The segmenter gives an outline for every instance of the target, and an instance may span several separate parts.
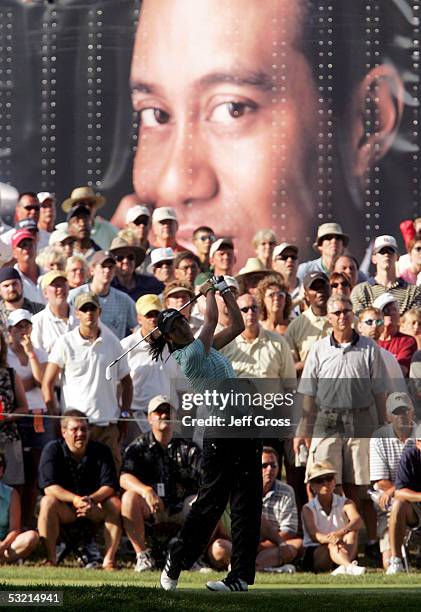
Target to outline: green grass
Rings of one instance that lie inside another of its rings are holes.
[[[275,612],[279,610],[298,611],[339,610],[343,612],[358,610],[391,610],[398,611],[419,610],[421,606],[421,573],[401,574],[397,576],[388,577],[382,572],[373,571],[361,577],[336,577],[301,573],[293,575],[280,575],[258,574],[255,584],[247,594],[221,594],[208,592],[205,587],[206,580],[221,578],[222,574],[183,573],[178,590],[174,593],[165,593],[158,588],[159,572],[147,572],[139,575],[128,569],[117,572],[106,572],[73,568],[47,568],[25,565],[21,567],[1,567],[0,590],[14,590],[18,588],[38,590],[58,589],[64,592],[64,610],[91,610],[121,612],[137,611],[194,612],[247,612],[252,611]]]

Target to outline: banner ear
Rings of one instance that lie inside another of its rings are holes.
[[[397,133],[402,118],[404,102],[404,89],[402,81],[398,73],[392,65],[382,64],[372,69],[361,82],[355,93],[351,109],[352,127],[351,137],[354,163],[353,170],[354,176],[363,177],[377,161],[385,155],[392,145]]]

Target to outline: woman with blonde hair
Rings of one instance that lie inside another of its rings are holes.
[[[290,294],[288,292],[287,287],[280,274],[274,273],[262,279],[258,284],[256,290],[256,297],[261,315],[261,324],[267,330],[276,332],[280,334],[284,334],[288,326],[292,307],[292,302]]]

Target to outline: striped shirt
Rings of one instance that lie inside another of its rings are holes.
[[[292,487],[276,479],[271,489],[263,498],[262,516],[270,523],[272,527],[278,531],[289,532],[293,534],[297,534],[298,524],[298,516],[294,491]]]
[[[399,305],[401,315],[406,311],[413,307],[417,307],[421,306],[421,287],[408,284],[404,279],[398,278],[390,287],[386,287],[378,283],[373,279],[369,281],[361,283],[355,286],[351,294],[351,298],[354,312],[357,314],[365,308],[371,306],[376,298],[386,292],[392,294],[396,299]]]
[[[370,481],[375,482],[381,480],[389,480],[394,482],[395,480],[403,449],[414,445],[415,429],[415,424],[410,438],[403,442],[397,437],[391,424],[388,424],[375,431],[370,441]]]

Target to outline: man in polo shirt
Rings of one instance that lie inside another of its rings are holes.
[[[180,245],[177,241],[178,222],[176,213],[174,208],[166,206],[156,207],[153,212],[152,217],[152,230],[155,237],[155,246],[162,248],[172,248],[175,254],[186,250],[184,246]]]
[[[382,554],[383,568],[388,569],[391,555],[388,526],[388,514],[394,500],[395,492],[395,480],[400,460],[404,449],[414,444],[415,433],[414,410],[412,402],[407,393],[395,392],[388,396],[386,403],[386,410],[390,423],[376,430],[370,440],[370,478],[374,489],[378,492],[377,515],[377,533],[380,540],[380,550]]]
[[[111,286],[113,280],[115,275],[116,261],[113,255],[110,251],[98,251],[92,256],[90,269],[92,277],[91,282],[71,290],[69,296],[69,303],[74,306],[76,297],[82,293],[89,291],[98,297],[101,308],[101,320],[120,340],[128,335],[137,325],[135,305],[134,301],[126,294]]]
[[[113,379],[106,380],[105,371],[108,364],[121,355],[121,346],[119,341],[106,325],[100,325],[101,308],[98,297],[94,293],[86,292],[78,295],[75,300],[76,315],[80,322],[78,327],[58,338],[51,351],[42,386],[42,390],[49,412],[56,413],[54,385],[59,372],[64,372],[63,392],[65,409],[80,409],[88,419],[91,425],[91,439],[102,442],[111,448],[117,468],[121,464],[120,432],[117,422],[121,415],[130,411],[133,389],[126,358],[120,359],[113,370]],[[121,408],[119,404],[117,389],[119,382],[121,387]]]
[[[313,245],[314,250],[320,253],[320,258],[304,262],[299,265],[297,275],[301,284],[308,273],[317,271],[322,272],[328,275],[333,271],[335,261],[343,252],[349,241],[349,237],[343,232],[339,223],[324,223],[318,227],[316,242]]]
[[[124,443],[128,444],[140,434],[150,431],[150,423],[147,417],[147,408],[151,399],[159,394],[171,396],[176,387],[177,379],[185,379],[174,359],[166,348],[162,360],[155,361],[150,354],[150,345],[147,339],[127,354],[127,359],[133,384],[133,400],[131,408],[136,421],[129,423],[127,436]],[[136,304],[137,317],[140,327],[131,335],[121,341],[122,353],[127,350],[148,334],[156,327],[158,314],[162,309],[161,299],[156,295],[149,294],[140,297]]]
[[[365,282],[360,283],[355,286],[352,292],[351,297],[354,311],[357,315],[360,310],[372,305],[375,299],[382,294],[387,292],[392,294],[399,303],[399,310],[401,314],[413,307],[421,306],[421,287],[411,285],[401,278],[397,278],[396,269],[396,264],[399,256],[397,243],[395,237],[388,235],[383,235],[376,238],[373,251],[372,262],[376,267],[376,272],[374,277]]]
[[[175,255],[173,249],[169,247],[167,248],[157,248],[152,250],[150,256],[150,263],[147,268],[147,272],[151,274],[159,281],[166,284],[174,280],[174,263]]]
[[[216,240],[214,230],[210,227],[205,225],[201,225],[194,230],[192,238],[192,242],[196,250],[197,255],[200,261],[200,272],[210,272],[210,260],[209,262],[210,249],[214,241]]]
[[[104,522],[105,555],[103,561],[104,569],[114,569],[114,562],[121,534],[120,501],[117,496],[118,481],[110,450],[104,445],[90,439],[88,424],[83,413],[74,409],[64,413],[61,419],[61,432],[63,437],[47,444],[42,453],[39,468],[39,485],[45,494],[41,499],[38,529],[45,546],[48,565],[57,565],[56,545],[61,525],[68,525],[82,519],[95,523]]]
[[[31,301],[45,304],[45,300],[41,290],[37,284],[38,278],[42,272],[35,262],[36,256],[36,241],[33,232],[26,229],[17,230],[13,235],[12,240],[12,250],[13,256],[17,263],[13,266],[19,273],[22,279],[24,296]]]
[[[328,461],[334,466],[337,473],[337,484],[343,484],[346,495],[355,501],[359,499],[361,492],[358,488],[370,484],[368,462],[369,440],[374,424],[370,411],[371,406],[376,405],[378,423],[383,424],[385,420],[385,381],[387,374],[379,349],[373,340],[359,335],[353,328],[353,313],[351,300],[344,296],[332,296],[328,302],[328,319],[333,331],[331,335],[316,342],[311,349],[307,358],[298,390],[303,397],[303,413],[298,429],[301,435],[293,441],[296,453],[303,442],[309,449],[309,459],[307,465],[307,475],[313,464]]]
[[[408,377],[412,358],[417,349],[417,342],[415,338],[399,331],[400,322],[399,305],[396,297],[391,293],[387,292],[374,299],[373,306],[382,311],[384,320],[384,325],[381,334],[377,341],[379,346],[388,351],[395,357],[398,362],[405,377]]]
[[[231,238],[226,237],[224,238],[220,238],[213,243],[210,248],[209,257],[210,265],[215,276],[233,276],[233,270],[236,260],[234,252],[234,245]]]
[[[143,294],[161,294],[164,288],[164,284],[160,282],[152,275],[135,272],[145,258],[145,250],[141,247],[130,244],[118,235],[111,243],[110,252],[115,259],[116,263],[115,274],[111,286],[127,294],[135,303]]]
[[[306,358],[313,344],[330,333],[331,327],[327,317],[327,302],[330,296],[331,290],[328,278],[323,272],[311,272],[304,277],[303,284],[305,299],[309,307],[304,312],[290,323],[285,334],[285,338],[290,345],[295,363],[297,374],[300,375],[303,369]]]
[[[69,288],[66,276],[64,272],[57,270],[51,270],[42,276],[41,285],[47,303],[46,307],[32,318],[32,331],[31,338],[35,348],[41,348],[50,353],[55,341],[65,333],[75,328],[79,324],[72,309],[67,302],[69,292]]]
[[[407,526],[412,527],[420,526],[421,522],[421,426],[418,425],[415,432],[415,444],[404,448],[399,464],[395,481],[395,492],[389,520],[389,532],[391,555],[387,574],[392,575],[403,571],[401,552]]]
[[[298,246],[285,242],[275,246],[272,256],[272,266],[273,270],[280,273],[284,278],[293,302],[293,306],[296,307],[302,299],[300,296],[299,281],[297,277],[298,261]]]
[[[190,251],[184,251],[176,255],[174,262],[175,279],[181,281],[188,283],[192,287],[193,287],[195,279],[200,272],[200,260],[195,254]]]
[[[4,332],[8,326],[7,322],[10,312],[19,309],[23,309],[28,311],[32,314],[38,313],[44,309],[44,304],[34,302],[23,296],[23,286],[21,277],[19,273],[15,268],[10,267],[0,268],[0,325]]]
[[[168,396],[158,395],[150,400],[148,408],[148,417],[151,427],[151,431],[138,437],[125,451],[119,486],[126,490],[122,498],[122,513],[123,525],[136,553],[137,560],[135,570],[139,572],[156,568],[155,561],[145,543],[145,522],[182,524],[188,511],[193,495],[197,493],[200,474],[200,448],[191,441],[173,437],[174,430],[171,419],[174,418],[174,412]]]

